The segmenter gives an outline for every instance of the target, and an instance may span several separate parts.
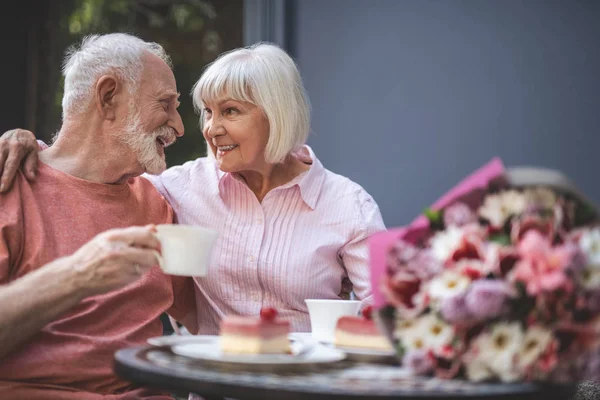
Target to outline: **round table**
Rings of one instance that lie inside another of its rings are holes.
[[[344,361],[328,367],[319,367],[303,372],[264,372],[222,369],[207,365],[193,359],[173,354],[168,347],[145,346],[120,350],[115,355],[115,372],[121,377],[137,384],[169,390],[184,395],[192,391],[208,398],[263,399],[307,400],[334,399],[390,399],[394,398],[420,400],[498,400],[502,399],[537,400],[566,400],[572,398],[573,388],[541,386],[531,383],[499,384],[475,384],[464,381],[414,377],[407,377],[398,366],[360,363]]]

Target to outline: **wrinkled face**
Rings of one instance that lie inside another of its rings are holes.
[[[174,143],[177,137],[182,136],[184,131],[182,120],[177,110],[179,105],[176,84],[174,76],[168,65],[155,55],[148,55],[144,57],[144,68],[138,90],[134,97],[130,100],[129,113],[121,138],[123,142],[130,146],[140,166],[147,172],[151,174],[161,173],[166,167],[164,148]]]
[[[224,172],[236,172],[252,170],[260,171],[266,166],[265,151],[269,136],[269,125],[268,120],[261,108],[251,103],[233,100],[224,96],[219,100],[204,103],[205,107],[203,111],[203,134],[216,159],[219,168]]]

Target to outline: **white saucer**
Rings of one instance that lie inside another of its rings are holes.
[[[396,354],[394,350],[387,350],[373,349],[365,348],[351,347],[335,346],[336,349],[343,351],[348,354],[359,355],[372,356],[391,357],[395,357]]]
[[[168,336],[160,336],[147,339],[147,343],[154,346],[172,346],[191,343],[215,343],[215,340],[218,340],[218,336],[210,335],[174,335],[176,334]]]
[[[344,352],[348,357],[348,359],[361,362],[390,363],[397,363],[396,352],[392,349],[386,350],[352,347],[347,347],[337,346],[331,341],[318,340],[312,337],[311,332],[297,332],[289,334],[290,340],[298,340],[307,343],[318,344]]]
[[[316,344],[292,340],[290,344],[292,354],[251,354],[253,355],[223,353],[219,347],[219,337],[213,337],[203,342],[200,341],[177,344],[171,346],[171,351],[175,354],[200,360],[225,365],[252,365],[273,366],[298,365],[310,365],[339,362],[345,358],[344,352],[336,349]]]

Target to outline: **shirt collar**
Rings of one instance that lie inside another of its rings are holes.
[[[310,165],[309,169],[296,177],[289,182],[276,189],[283,189],[295,186],[299,187],[302,200],[313,210],[315,209],[325,178],[327,172],[312,150],[307,144],[302,147],[307,150],[312,161],[312,165]],[[222,198],[224,193],[224,182],[229,179],[235,179],[230,173],[222,172],[214,163],[217,171],[219,192]]]
[[[297,184],[300,190],[303,201],[314,211],[325,180],[326,173],[325,169],[310,147],[306,145],[303,147],[308,151],[309,155],[312,160],[312,164],[307,171],[292,180],[288,185],[292,185]]]

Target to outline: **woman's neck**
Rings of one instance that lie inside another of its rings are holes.
[[[254,170],[240,171],[238,174],[261,203],[268,193],[272,190],[289,182],[302,173],[309,169],[310,165],[300,160],[290,153],[282,163],[274,164],[268,164],[263,168],[259,170]]]

